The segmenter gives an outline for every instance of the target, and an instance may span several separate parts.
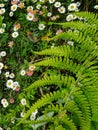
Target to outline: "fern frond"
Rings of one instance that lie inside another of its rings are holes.
[[[51,103],[53,101],[63,97],[67,97],[68,93],[67,90],[62,90],[64,91],[58,91],[53,93],[47,94],[45,95],[34,104],[33,105],[30,109],[31,110],[28,110],[25,116],[17,125],[19,125],[21,123],[30,116],[31,113],[37,109],[41,108],[41,107],[46,105],[47,104]]]
[[[71,87],[74,85],[75,81],[73,77],[69,76],[63,76],[59,75],[55,76],[56,75],[53,76],[47,76],[40,80],[36,81],[27,88],[26,87],[25,91],[30,91],[32,89],[40,87],[43,87],[47,85],[54,85],[52,84],[59,86],[60,86],[64,85],[66,89],[67,85]]]
[[[77,13],[72,13],[75,15],[83,18],[90,24],[97,24],[98,25],[98,14],[96,14],[89,12],[75,12]],[[98,26],[97,26],[97,27],[98,27]]]
[[[34,54],[41,55],[45,57],[46,55],[46,58],[41,61],[34,63],[33,65],[37,67],[37,66],[42,67],[40,66],[47,67],[48,65],[48,69],[52,71],[53,69],[57,71],[56,75],[52,73],[52,76],[50,72],[48,77],[48,71],[45,72],[44,78],[40,79],[32,84],[26,89],[25,88],[25,92],[29,93],[31,89],[35,89],[39,87],[51,87],[53,84],[59,90],[49,94],[44,95],[43,97],[33,104],[29,110],[27,112],[25,116],[18,124],[22,123],[28,118],[31,113],[37,109],[43,108],[43,113],[45,114],[49,112],[54,112],[54,116],[51,119],[47,120],[49,126],[50,126],[51,130],[57,129],[66,130],[91,130],[91,119],[92,115],[96,115],[97,112],[98,114],[98,49],[97,45],[98,27],[98,20],[97,18],[98,16],[92,13],[86,12],[81,12],[73,14],[83,18],[83,21],[76,22],[54,23],[52,23],[59,26],[63,26],[64,29],[65,27],[65,32],[64,32],[53,37],[48,39],[51,41],[51,40],[64,39],[64,46],[55,47],[51,49],[47,49],[40,52],[35,52],[33,51]],[[74,46],[68,46],[66,42],[70,40],[75,42]],[[66,31],[70,28],[73,30],[70,32]],[[74,32],[75,29],[78,30],[78,33]],[[35,123],[37,123],[36,120]],[[59,75],[58,73],[59,70]]]

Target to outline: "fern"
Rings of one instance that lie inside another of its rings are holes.
[[[31,124],[36,124],[44,122],[48,123],[47,127],[49,127],[46,129],[55,130],[91,130],[92,124],[92,117],[98,113],[98,49],[96,40],[98,35],[97,30],[98,32],[98,24],[97,13],[96,15],[92,13],[86,12],[80,12],[82,13],[78,13],[72,14],[82,18],[85,20],[81,21],[77,21],[61,23],[51,23],[49,24],[54,24],[58,26],[62,26],[66,31],[47,40],[51,41],[56,39],[56,41],[61,39],[65,40],[64,45],[44,50],[40,52],[32,52],[36,55],[41,55],[45,57],[46,58],[41,61],[32,64],[39,67],[44,66],[44,68],[48,66],[48,69],[51,70],[59,71],[60,72],[53,75],[49,74],[48,75],[48,71],[46,71],[46,75],[43,76],[43,78],[36,81],[25,89],[23,90],[29,94],[31,90],[36,89],[39,87],[52,87],[52,86],[56,87],[56,90],[52,93],[51,91],[50,93],[43,96],[42,98],[35,102],[27,112],[25,116],[18,124],[22,123]],[[41,120],[29,121],[27,120],[31,113],[37,109],[41,109],[42,108],[43,110],[43,114],[45,115],[50,112],[55,112],[54,116],[49,118],[45,118],[45,120]],[[75,45],[73,46],[68,46],[66,41],[67,41],[70,40],[74,41]],[[72,32],[68,32],[68,28],[72,28]],[[78,30],[78,33],[74,32],[75,29]]]

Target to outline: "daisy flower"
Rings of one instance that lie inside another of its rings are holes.
[[[20,115],[22,117],[24,117],[26,113],[25,112],[21,112]]]
[[[0,126],[0,130],[3,130],[2,126],[1,128]]]
[[[28,70],[27,73],[26,71],[27,76],[32,76],[33,75],[33,71]]]
[[[30,120],[35,120],[36,116],[36,115],[32,113],[30,116]]]
[[[25,7],[23,2],[20,2],[18,5],[19,8],[22,9]]]
[[[8,105],[9,105],[7,99],[6,100],[5,98],[1,100],[1,103],[5,109]]]
[[[0,64],[0,70],[3,69],[4,65],[1,61]]]
[[[76,2],[77,7],[79,7],[81,3],[80,2]]]
[[[26,17],[28,21],[32,21],[34,19],[34,15],[30,13],[28,13]]]
[[[66,21],[70,21],[74,19],[72,18],[74,18],[72,14],[70,14],[66,17]]]
[[[56,8],[57,8],[61,6],[61,3],[59,2],[55,2],[54,5]]]
[[[2,26],[4,28],[6,28],[6,23],[3,23]]]
[[[23,76],[27,73],[26,72],[25,70],[21,70],[20,73],[21,76]]]
[[[5,104],[3,103],[7,102],[7,99],[3,98],[2,100],[1,98],[1,104]]]
[[[4,28],[0,28],[0,34],[4,33],[5,31],[5,29]]]
[[[18,82],[16,80],[13,84],[13,88],[12,89],[16,91],[19,91],[20,90],[20,86]]]
[[[9,76],[11,79],[15,77],[15,74],[13,73],[12,72]]]
[[[9,13],[10,18],[11,17],[15,14],[11,11],[10,13]]]
[[[0,5],[0,7],[4,7],[5,6],[2,2]]]
[[[6,78],[9,77],[10,73],[8,70],[7,72],[4,73],[6,74],[4,74]]]
[[[33,10],[33,6],[28,6],[27,8],[27,12],[30,12],[30,10]]]
[[[41,8],[41,4],[39,4],[35,7],[39,10]]]
[[[55,0],[49,0],[49,2],[50,4],[55,2]]]
[[[12,47],[14,43],[15,42],[11,41],[9,43],[8,41],[8,46],[11,47]]]
[[[95,4],[94,9],[98,9],[98,5],[96,5]]]
[[[62,14],[66,12],[64,11],[66,11],[64,6],[60,6],[62,7],[58,8],[58,11]]]
[[[49,11],[47,14],[47,17],[51,17],[52,15],[51,11],[50,13]]]
[[[17,38],[19,35],[20,34],[16,31],[12,33],[12,37],[15,38]]]
[[[33,71],[36,67],[32,65],[30,65],[29,68],[30,71]]]
[[[26,99],[24,98],[22,100],[21,98],[21,103],[24,107],[26,104]]]
[[[77,4],[76,3],[72,3],[68,6],[68,10],[71,11],[75,11],[77,8]]]
[[[13,4],[11,7],[11,11],[14,11],[12,12],[16,11],[18,6],[16,5],[18,4]]]
[[[0,9],[0,15],[4,14],[5,12],[5,8],[1,8],[3,9]]]
[[[13,99],[15,98],[12,98],[8,101],[12,104],[13,104],[15,100]]]
[[[6,56],[6,52],[5,51],[1,51],[0,53],[1,57],[5,57]]]
[[[39,24],[38,29],[40,30],[44,30],[45,29],[45,25],[43,24]]]
[[[6,108],[9,104],[10,103],[7,102],[3,103],[3,107]]]
[[[14,25],[14,31],[16,31],[20,29],[21,27],[20,23],[18,23]]]
[[[13,88],[13,80],[9,79],[8,81],[7,79],[6,86],[9,88]]]

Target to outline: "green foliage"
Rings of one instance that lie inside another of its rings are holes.
[[[56,41],[59,40],[63,40],[63,44],[62,46],[58,46],[53,48],[44,50],[40,52],[32,52],[36,55],[39,55],[46,58],[41,61],[37,62],[33,64],[37,67],[48,67],[48,71],[44,69],[44,74],[43,78],[36,81],[24,90],[25,92],[29,93],[33,90],[35,90],[40,87],[44,88],[46,87],[50,89],[48,90],[52,90],[51,92],[46,94],[34,103],[31,107],[27,112],[25,116],[18,124],[18,125],[22,123],[33,124],[42,123],[42,120],[29,121],[27,120],[31,113],[37,109],[39,110],[42,109],[44,114],[44,115],[50,112],[54,112],[54,115],[51,117],[44,116],[46,117],[43,119],[43,123],[46,122],[48,123],[47,127],[51,130],[97,130],[98,120],[98,85],[98,52],[97,39],[96,41],[98,34],[98,20],[97,18],[98,16],[92,13],[84,12],[80,12],[82,13],[75,13],[74,15],[78,16],[83,18],[82,21],[69,22],[61,23],[48,23],[50,24],[54,24],[58,26],[63,26],[64,32],[57,35],[53,37],[48,39],[48,42],[52,40]],[[74,42],[74,46],[68,45],[67,43],[68,41],[72,41]],[[55,70],[56,72],[57,73],[52,74],[48,72]],[[70,32],[67,30],[71,29],[72,31]]]

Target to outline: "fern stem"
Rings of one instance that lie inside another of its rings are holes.
[[[68,95],[67,100],[66,98],[66,102],[64,106],[65,107],[66,106],[70,98],[70,97],[74,90],[77,84],[79,79],[80,79],[80,76],[79,76],[76,81],[75,84]]]

